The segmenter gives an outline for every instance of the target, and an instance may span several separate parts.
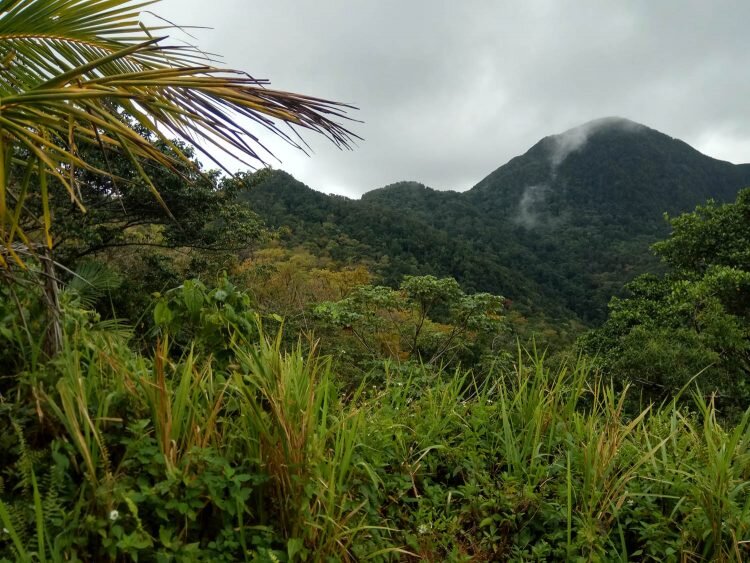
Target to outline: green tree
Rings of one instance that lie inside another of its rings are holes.
[[[608,320],[603,326],[582,338],[581,343],[587,352],[598,355],[603,366],[613,375],[640,383],[649,398],[660,399],[672,396],[694,377],[703,392],[713,394],[727,410],[747,407],[750,394],[750,189],[744,189],[734,203],[721,205],[710,202],[691,213],[670,219],[673,235],[653,247],[671,269],[665,276],[642,275],[627,286],[631,296],[611,300]]]
[[[202,250],[240,252],[259,243],[267,234],[263,222],[248,206],[237,201],[237,184],[228,178],[221,178],[218,171],[204,172],[196,161],[175,170],[159,166],[150,170],[151,177],[172,216],[150,195],[148,187],[122,151],[110,151],[106,159],[108,168],[127,181],[120,182],[98,177],[86,171],[79,171],[79,190],[88,210],[84,215],[72,207],[63,189],[50,192],[50,208],[55,221],[51,233],[54,254],[57,261],[74,268],[76,261],[107,249],[134,246],[146,246],[162,248],[190,248]],[[37,233],[38,226],[29,221],[24,227],[26,233]],[[92,160],[103,160],[97,149],[88,149]],[[187,157],[193,157],[194,152],[190,147],[180,146]],[[159,142],[165,152],[170,152],[169,148]],[[29,207],[39,202],[26,202]]]
[[[383,286],[362,286],[340,301],[322,303],[315,308],[316,316],[329,326],[352,336],[372,358],[419,359],[427,363],[450,363],[472,349],[484,346],[505,329],[503,315],[504,301],[502,297],[485,293],[465,294],[453,278],[439,278],[428,276],[406,276],[398,290]]]

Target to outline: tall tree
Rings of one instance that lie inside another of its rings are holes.
[[[714,396],[727,413],[733,410],[744,411],[750,402],[750,188],[741,191],[735,203],[718,205],[713,202],[670,220],[673,231],[668,239],[653,246],[671,270],[666,276],[643,275],[627,286],[631,296],[623,299],[614,298],[610,304],[609,317],[603,326],[581,339],[584,350],[598,355],[605,369],[615,376],[639,383],[647,397],[653,399],[669,398],[695,378],[702,391]]]

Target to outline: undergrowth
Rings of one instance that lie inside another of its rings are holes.
[[[633,413],[625,408],[627,396],[599,377],[583,359],[552,368],[541,354],[521,349],[512,365],[479,373],[463,370],[446,371],[413,363],[407,367],[382,364],[376,378],[365,378],[356,390],[337,377],[337,369],[308,339],[289,347],[251,311],[243,311],[241,327],[215,301],[199,304],[226,340],[218,355],[212,355],[199,329],[175,343],[169,333],[176,315],[161,306],[162,329],[133,345],[133,335],[123,327],[104,323],[73,300],[66,310],[64,350],[53,360],[41,359],[13,306],[3,310],[3,368],[0,380],[0,518],[0,561],[353,561],[358,560],[509,561],[740,561],[750,556],[750,410],[736,424],[723,424],[712,401],[695,390],[692,408],[675,401]],[[195,301],[189,302],[198,322],[203,318]]]

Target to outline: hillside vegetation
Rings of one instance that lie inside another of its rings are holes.
[[[309,189],[282,172],[270,174],[244,196],[271,226],[288,226],[293,242],[319,246],[317,250],[341,260],[358,260],[366,256],[387,283],[397,283],[401,276],[425,273],[453,276],[468,289],[501,293],[526,312],[541,312],[559,320],[573,317],[590,325],[604,320],[608,299],[639,274],[658,269],[659,263],[648,250],[650,245],[670,233],[662,215],[686,212],[710,198],[722,203],[733,200],[738,190],[750,184],[750,165],[735,165],[706,157],[685,143],[638,124],[622,119],[608,118],[589,123],[559,135],[544,138],[525,153],[497,169],[466,193],[439,192],[413,182],[403,182],[367,193],[359,201],[324,195]]]

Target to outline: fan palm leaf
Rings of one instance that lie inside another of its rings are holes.
[[[161,201],[142,164],[146,162],[175,169],[179,161],[190,161],[169,139],[177,138],[187,142],[219,165],[214,155],[222,150],[248,164],[262,162],[270,154],[253,131],[261,128],[303,149],[295,127],[322,133],[340,147],[348,147],[353,135],[339,123],[349,106],[317,98],[269,89],[267,81],[255,79],[244,72],[219,67],[196,47],[170,43],[166,33],[172,26],[145,25],[140,19],[144,9],[159,0],[0,0],[0,245],[0,266],[8,266],[11,259],[24,266],[14,249],[14,241],[34,246],[18,223],[27,197],[36,191],[43,205],[38,222],[43,225],[44,245],[51,246],[51,218],[46,198],[52,176],[82,211],[86,208],[76,189],[76,168],[109,176],[113,174],[86,161],[77,148],[86,144],[121,151],[128,156],[156,197]],[[150,139],[154,135],[173,148],[170,155],[154,146]]]

